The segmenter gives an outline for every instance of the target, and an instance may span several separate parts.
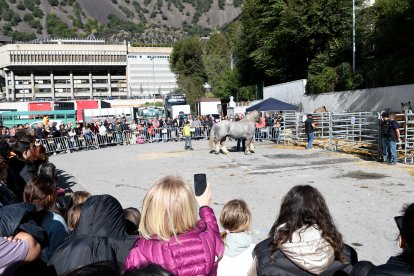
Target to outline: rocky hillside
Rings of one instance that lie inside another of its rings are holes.
[[[18,40],[31,40],[36,38],[53,37],[87,37],[92,35],[98,38],[115,39],[125,39],[140,44],[166,45],[171,44],[176,40],[186,36],[194,34],[205,35],[212,29],[219,28],[231,21],[239,15],[241,11],[242,0],[0,0],[0,35],[5,35]]]

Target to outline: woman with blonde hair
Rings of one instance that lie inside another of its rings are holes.
[[[78,226],[80,218],[81,211],[83,204],[84,203],[82,203],[75,205],[71,206],[67,213],[67,224],[70,231],[72,231]]]
[[[91,195],[89,192],[85,191],[75,191],[72,195],[72,199],[73,203],[71,204],[76,205],[81,204],[85,202]]]
[[[216,275],[218,262],[222,257],[224,248],[214,213],[210,207],[211,201],[211,194],[210,185],[208,184],[205,192],[200,196],[196,198],[189,185],[184,182],[180,177],[168,176],[158,181],[147,193],[144,199],[139,228],[140,235],[136,242],[135,246],[129,253],[125,263],[125,269],[129,270],[151,264],[157,264],[176,275]],[[197,222],[197,201],[200,207],[199,212],[200,220]]]
[[[249,270],[250,265],[253,259],[252,254],[255,244],[252,243],[252,237],[246,232],[249,230],[251,221],[251,213],[245,201],[237,199],[233,199],[225,204],[221,213],[220,219],[220,223],[224,230],[221,235],[225,245],[224,255],[218,266],[218,275],[247,275]]]

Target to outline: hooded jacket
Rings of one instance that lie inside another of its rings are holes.
[[[244,232],[239,233],[230,233],[226,236],[224,241],[225,245],[224,257],[220,261],[218,267],[218,276],[237,275],[247,275],[252,261],[252,252],[255,246],[252,242],[252,237]]]
[[[115,198],[109,195],[97,195],[87,199],[82,208],[79,223],[78,225],[55,251],[48,263],[56,272],[57,275],[64,275],[86,265],[106,261],[111,261],[122,270],[124,261],[129,251],[133,245],[135,237],[127,234],[126,229],[126,224],[121,205]]]
[[[350,273],[352,269],[352,264],[357,261],[356,252],[350,247],[345,245],[343,254],[349,260],[350,264],[344,264],[334,258],[334,250],[330,244],[322,237],[321,232],[316,226],[299,229],[293,233],[291,240],[281,245],[277,251],[273,253],[273,259],[270,248],[271,238],[266,239],[257,245],[254,250],[254,254],[256,258],[257,275],[281,275],[285,276],[302,275],[334,275],[335,272],[342,271]]]
[[[171,272],[175,275],[184,276],[211,275],[216,275],[217,269],[217,264],[223,255],[224,247],[220,235],[216,219],[213,210],[209,207],[205,206],[199,209],[200,220],[195,228],[183,234],[178,235],[177,240],[174,236],[167,241],[156,239],[147,240],[139,237],[134,247],[129,254],[125,262],[125,269],[128,270],[137,267],[141,267],[151,263],[157,264]]]
[[[27,181],[34,177],[34,170],[29,162],[21,159],[16,156],[8,160],[7,187],[16,195],[19,201],[23,201],[23,194],[25,186]]]
[[[47,234],[45,230],[40,227],[36,224],[34,219],[36,214],[36,208],[33,204],[27,203],[17,203],[15,204],[7,205],[0,208],[0,237],[4,237],[13,236],[19,232],[22,231],[26,232],[30,234],[44,247],[47,242]]]

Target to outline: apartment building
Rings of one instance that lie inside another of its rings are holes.
[[[159,96],[168,92],[176,87],[175,75],[170,71],[168,61],[172,48],[138,47],[129,47],[127,43],[113,44],[105,44],[105,41],[71,40],[54,40],[47,43],[25,44],[8,44],[0,47],[0,78],[4,79],[5,93],[0,93],[0,97],[8,101],[66,99],[88,99],[92,98],[105,99],[117,98],[121,99],[130,98],[149,98]]]
[[[161,47],[157,48],[153,47],[128,47],[128,66],[127,70],[128,82],[131,97],[136,98],[161,96],[173,91],[177,87],[175,74],[171,72],[169,65],[169,58],[173,48],[165,48]]]

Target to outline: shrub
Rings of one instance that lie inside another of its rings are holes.
[[[21,2],[19,2],[16,7],[17,7],[17,9],[21,10],[25,10],[25,5]]]
[[[57,0],[48,0],[48,2],[49,2],[51,6],[58,6],[59,5],[59,1]]]
[[[33,10],[33,16],[38,18],[42,18],[44,17],[44,13],[43,12],[39,7],[35,7]]]
[[[23,20],[26,22],[32,21],[34,18],[34,16],[30,13],[28,13],[23,16]]]

